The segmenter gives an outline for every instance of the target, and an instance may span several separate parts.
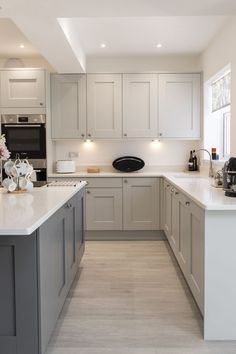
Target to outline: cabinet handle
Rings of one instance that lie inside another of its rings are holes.
[[[125,178],[124,183],[128,183],[128,179],[127,181]]]
[[[90,190],[87,190],[87,194],[90,194]]]
[[[190,205],[190,202],[186,201],[188,202],[185,202],[185,205],[188,206]]]

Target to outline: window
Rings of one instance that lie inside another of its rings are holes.
[[[230,105],[230,88],[231,76],[230,72],[225,75],[219,79],[212,83],[212,112],[214,112],[225,107]]]
[[[204,124],[204,146],[207,150],[211,151],[212,148],[218,148],[219,156],[221,160],[227,159],[230,155],[230,108],[231,78],[230,67],[228,66],[225,68],[206,83],[205,84],[205,101]]]

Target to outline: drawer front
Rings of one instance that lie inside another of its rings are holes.
[[[88,177],[90,178],[83,178],[83,180],[86,180],[88,184],[87,183],[87,188],[121,188],[122,186],[122,178],[108,178],[104,177],[92,178]]]

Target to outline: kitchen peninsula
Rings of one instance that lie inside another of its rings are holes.
[[[0,324],[1,331],[0,342],[0,353],[9,354],[41,354],[45,353],[47,345],[57,319],[78,269],[79,264],[84,251],[84,189],[86,182],[77,182],[73,186],[59,187],[46,187],[36,188],[30,193],[10,194],[2,189],[0,193],[0,201],[1,205],[0,214]]]

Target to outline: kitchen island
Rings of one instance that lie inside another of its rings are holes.
[[[84,251],[84,188],[87,182],[79,182],[72,186],[60,187],[47,187],[35,188],[31,193],[13,194],[6,193],[2,188],[0,192],[0,201],[1,205],[0,214],[0,354],[44,354],[53,329],[77,271]]]

